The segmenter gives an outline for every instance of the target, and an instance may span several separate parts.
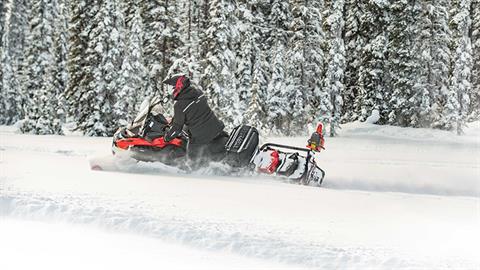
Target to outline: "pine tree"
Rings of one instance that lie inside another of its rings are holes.
[[[415,119],[415,127],[425,127],[431,123],[433,119],[429,119],[432,115],[433,92],[434,88],[431,79],[432,70],[431,66],[433,61],[432,48],[432,41],[434,34],[433,32],[435,7],[431,1],[426,0],[421,2],[414,2],[413,9],[420,5],[422,10],[418,13],[419,23],[413,29],[417,35],[414,36],[413,43],[413,60],[417,68],[413,83],[413,87],[411,92],[412,96],[408,98],[408,103],[414,110],[419,110],[418,114],[414,112],[413,115],[409,112],[408,119],[409,121],[413,116]],[[411,111],[411,109],[404,110],[405,116],[407,116],[405,111]]]
[[[470,107],[470,97],[472,88],[471,79],[471,71],[473,66],[472,57],[472,48],[469,33],[471,29],[470,8],[471,0],[459,0],[453,1],[454,13],[451,22],[451,26],[453,33],[453,44],[454,48],[452,76],[450,80],[451,84],[447,99],[447,104],[443,114],[444,127],[451,130],[455,130],[458,134],[462,134],[464,129]]]
[[[444,104],[445,97],[448,87],[448,78],[450,62],[450,51],[449,47],[451,34],[448,25],[449,14],[448,16],[449,1],[441,0],[426,0],[421,2],[422,6],[421,19],[419,25],[419,34],[415,41],[416,60],[419,64],[417,80],[414,86],[417,92],[421,92],[421,102],[416,106],[418,111],[418,120],[416,125],[420,127],[426,127],[435,126],[440,117],[440,111]]]
[[[305,73],[305,80],[307,81],[308,89],[308,106],[306,110],[307,123],[316,125],[319,122],[325,122],[329,117],[331,110],[331,105],[328,90],[323,88],[324,68],[326,62],[324,53],[325,43],[325,35],[322,26],[323,17],[322,12],[324,5],[323,1],[306,1],[306,24],[305,28],[306,32]]]
[[[284,130],[288,129],[291,118],[289,108],[289,104],[290,100],[287,99],[286,78],[286,67],[285,69],[286,58],[285,51],[287,47],[287,38],[288,23],[291,19],[291,15],[288,1],[274,0],[272,4],[270,16],[269,20],[272,30],[268,44],[270,44],[272,53],[269,58],[271,65],[271,76],[267,90],[268,99],[267,110],[267,122],[271,124],[273,133],[281,134]]]
[[[5,19],[1,46],[2,53],[0,57],[2,77],[0,77],[2,81],[2,98],[0,108],[2,112],[0,118],[0,122],[6,124],[12,124],[25,117],[24,105],[27,97],[23,85],[21,84],[22,76],[25,72],[25,56],[27,47],[26,37],[30,30],[28,17],[30,13],[30,1],[25,0],[9,1],[4,1]]]
[[[6,19],[8,3],[7,1],[2,1],[0,4],[0,95],[2,98],[0,101],[0,124],[6,124],[7,120],[6,110],[7,106],[6,100],[7,96],[7,92],[4,86],[3,81],[4,76],[5,62],[7,61],[7,57],[5,53],[5,47],[6,43],[5,40],[7,36],[5,33],[7,28],[7,21]]]
[[[331,11],[326,21],[329,33],[329,63],[327,68],[325,82],[325,89],[330,89],[330,100],[332,107],[328,121],[329,127],[329,133],[332,137],[337,135],[341,118],[343,101],[341,95],[345,87],[343,82],[345,70],[345,46],[342,37],[344,26],[343,16],[344,4],[344,0],[334,1],[330,8]]]
[[[342,92],[342,98],[344,102],[343,109],[343,121],[353,121],[359,119],[362,115],[361,111],[362,101],[362,96],[366,93],[361,93],[360,90],[359,74],[362,67],[360,62],[363,54],[363,50],[366,42],[364,37],[367,33],[361,31],[362,18],[363,14],[361,10],[365,9],[365,1],[345,0],[345,10],[344,14],[345,18],[345,35],[344,40],[345,44],[345,48],[348,53],[346,55],[345,83],[345,88]]]
[[[162,33],[163,44],[162,46],[164,50],[162,62],[163,69],[161,74],[162,78],[167,77],[168,72],[175,60],[179,59],[184,57],[184,53],[183,48],[186,46],[183,44],[184,38],[183,40],[182,33],[179,29],[181,29],[183,19],[189,14],[183,9],[181,1],[166,1],[166,11],[165,16],[166,20],[164,33]],[[189,73],[189,69],[188,65],[179,67],[183,73]],[[163,93],[169,97],[172,93]],[[167,89],[162,88],[163,90]]]
[[[116,93],[118,89],[118,78],[123,57],[122,53],[123,47],[122,40],[120,36],[123,31],[124,23],[121,7],[114,2],[104,1],[98,5],[83,2],[81,5],[73,6],[72,15],[76,20],[73,27],[82,25],[86,28],[72,28],[73,32],[80,32],[79,37],[85,37],[85,41],[81,39],[74,40],[73,44],[75,54],[71,55],[71,68],[75,68],[72,76],[78,83],[70,88],[68,95],[75,113],[75,121],[79,129],[83,131],[86,135],[105,136],[113,134],[118,124],[113,113],[113,107],[116,101]],[[76,51],[81,48],[85,51]],[[78,58],[84,56],[84,60]]]
[[[369,2],[363,5],[363,12],[360,18],[360,23],[359,30],[363,36],[363,48],[360,50],[357,62],[359,66],[357,73],[358,77],[357,95],[354,104],[355,115],[362,121],[366,120],[371,114],[373,110],[379,110],[381,117],[380,123],[385,121],[388,114],[388,107],[386,106],[389,96],[386,89],[386,72],[387,35],[386,31],[387,19],[387,2],[378,0]]]
[[[252,97],[250,92],[253,82],[253,75],[255,56],[256,52],[258,52],[258,45],[256,44],[259,40],[256,31],[252,31],[252,26],[255,25],[257,20],[252,12],[253,4],[246,0],[245,3],[241,3],[238,12],[238,17],[241,24],[239,28],[240,40],[240,44],[236,58],[237,58],[237,68],[236,72],[237,84],[236,88],[237,90],[236,94],[232,97],[234,100],[233,104],[234,116],[234,125],[236,126],[243,122],[243,118],[245,117],[245,112]]]
[[[473,65],[472,74],[472,90],[470,98],[471,104],[470,103],[469,121],[475,121],[480,120],[480,0],[472,0],[471,6],[472,30],[471,38],[472,40]]]
[[[201,0],[181,0],[176,2],[176,16],[178,19],[177,25],[179,30],[175,38],[180,39],[180,44],[177,44],[175,53],[172,59],[172,64],[169,69],[168,74],[180,73],[184,73],[189,75],[192,82],[198,86],[200,82],[200,52],[198,44],[199,44],[199,13]]]
[[[2,61],[4,53],[4,43],[3,41],[5,24],[6,6],[6,1],[2,1],[0,4],[0,63],[2,63],[2,65],[0,65],[0,96],[5,97],[6,95],[3,85],[3,65]],[[4,124],[6,122],[5,115],[5,107],[6,105],[2,99],[0,102],[0,124]]]
[[[163,85],[161,84],[164,67],[162,66],[163,56],[161,33],[165,30],[165,14],[166,8],[162,2],[155,0],[145,0],[141,2],[142,18],[144,24],[143,49],[145,57],[145,63],[149,77],[148,78],[148,95],[164,95],[163,90]]]
[[[445,104],[446,96],[449,86],[449,78],[451,62],[451,52],[450,48],[451,40],[451,33],[449,25],[448,26],[449,16],[450,0],[440,0],[430,2],[430,13],[427,15],[431,17],[431,24],[428,29],[431,34],[430,46],[431,60],[429,64],[428,83],[430,87],[430,99],[432,100],[432,104],[430,120],[432,122],[431,126],[436,127],[441,119],[441,110]]]
[[[86,112],[86,118],[81,123],[81,128],[87,135],[104,136],[112,135],[116,128],[117,123],[114,118],[114,111],[113,107],[116,101],[115,94],[117,90],[117,77],[119,73],[118,67],[121,67],[121,52],[118,50],[120,41],[118,25],[118,6],[115,2],[104,1],[101,5],[93,20],[92,24],[94,25],[90,34],[90,38],[87,50],[88,57],[87,60],[92,66],[91,73],[92,79],[88,85],[87,90],[91,99],[91,106],[90,110]]]
[[[59,123],[63,124],[66,120],[66,105],[65,92],[67,88],[68,78],[67,65],[68,47],[68,11],[65,0],[56,0],[54,3],[54,35],[53,39],[54,59],[55,64],[54,64],[51,76],[52,76],[52,84],[48,86],[48,92],[53,93],[57,99],[55,111],[58,118]]]
[[[238,39],[238,34],[236,26],[236,18],[234,15],[234,6],[232,0],[214,0],[210,2],[209,11],[210,24],[207,30],[208,46],[208,51],[206,55],[206,64],[202,78],[204,81],[206,93],[210,100],[213,108],[217,112],[219,117],[224,121],[228,129],[233,128],[233,120],[235,116],[232,110],[233,104],[232,96],[236,93],[235,68],[236,64],[235,60],[235,56],[231,48],[232,44]]]
[[[117,98],[117,101],[114,106],[116,118],[119,124],[123,126],[134,117],[140,103],[145,96],[146,84],[146,72],[143,59],[142,40],[142,27],[143,29],[142,19],[140,15],[140,10],[133,6],[134,12],[129,20],[128,24],[129,29],[127,39],[126,54],[123,60],[120,76],[118,78],[118,85],[120,88],[116,94]]]
[[[415,85],[417,82],[417,71],[420,69],[419,62],[415,57],[415,38],[418,34],[418,25],[414,23],[418,17],[419,8],[417,2],[413,0],[407,1],[394,1],[390,6],[391,20],[388,27],[389,37],[389,51],[387,63],[390,71],[390,79],[389,88],[392,89],[392,95],[389,104],[391,110],[388,116],[388,123],[403,126],[418,126],[418,111],[419,105],[422,101],[423,94],[420,90],[419,85]]]
[[[68,41],[69,47],[67,59],[67,66],[68,78],[67,89],[65,95],[67,106],[67,116],[70,122],[74,124],[76,129],[81,129],[81,125],[85,120],[89,114],[91,104],[90,100],[93,98],[88,91],[89,84],[93,79],[90,70],[96,64],[88,61],[92,50],[87,51],[89,40],[89,33],[93,27],[92,21],[95,15],[98,11],[99,6],[95,4],[93,0],[83,0],[81,1],[70,1],[68,6],[69,14],[69,20],[68,29],[69,37]]]
[[[265,122],[266,116],[266,111],[264,105],[264,101],[267,96],[265,92],[266,91],[267,79],[265,70],[268,65],[263,52],[257,48],[255,55],[255,63],[253,69],[252,85],[250,91],[250,99],[245,113],[245,117],[242,123],[254,126],[264,135],[267,130],[268,126]]]
[[[155,95],[168,102],[164,106],[171,106],[168,101],[171,93],[167,93],[167,88],[161,82],[166,78],[173,61],[180,57],[178,54],[178,48],[182,46],[182,39],[180,36],[181,23],[176,14],[184,14],[186,10],[176,10],[175,1],[143,0],[141,4],[142,10],[142,18],[144,26],[144,34],[143,38],[144,46],[145,64],[149,75],[149,79],[147,93],[149,95]]]
[[[303,0],[295,0],[292,5],[292,21],[289,28],[291,34],[289,37],[287,53],[286,57],[289,59],[286,72],[286,88],[287,98],[289,101],[289,126],[284,129],[284,135],[298,134],[298,127],[305,126],[307,125],[309,108],[307,92],[310,92],[310,87],[306,79],[305,66],[307,51],[307,34],[306,30],[307,18],[307,11],[306,2]]]
[[[5,24],[6,20],[5,20],[7,12],[7,3],[6,1],[2,1],[1,3],[0,1],[0,40],[2,39],[4,34]]]
[[[24,84],[28,93],[29,97],[26,104],[26,117],[25,121],[21,127],[21,132],[31,132],[37,134],[58,134],[62,133],[61,124],[57,117],[58,100],[55,92],[51,91],[51,86],[54,82],[54,68],[56,64],[54,57],[54,44],[53,40],[54,36],[54,2],[50,0],[44,0],[33,3],[30,22],[31,31],[28,37],[29,45],[25,61],[27,66],[26,75]]]
[[[242,123],[255,126],[263,134],[269,133],[270,128],[266,113],[267,91],[270,75],[269,70],[270,64],[267,60],[267,55],[268,49],[265,48],[266,41],[269,31],[268,22],[265,18],[264,9],[261,2],[256,1],[246,0],[250,11],[247,23],[243,31],[250,32],[249,36],[250,40],[252,67],[250,76],[245,76],[250,79],[250,85],[246,85],[244,97],[246,98],[246,108],[242,109],[245,113]]]

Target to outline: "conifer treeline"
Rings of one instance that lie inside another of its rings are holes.
[[[334,0],[36,0],[5,0],[0,2],[0,75],[0,124],[12,124],[20,120],[22,131],[40,134],[62,134],[62,125],[69,123],[88,135],[110,136],[119,125],[123,125],[132,118],[145,96],[160,95],[164,100],[167,112],[172,106],[168,91],[160,82],[170,73],[185,72],[191,75],[195,84],[206,93],[212,106],[229,127],[243,123],[254,125],[268,133],[290,135],[305,132],[306,126],[320,121],[329,124],[329,133],[334,136],[340,123],[366,119],[375,109],[381,113],[379,123],[403,126],[439,128],[461,132],[467,122],[480,119],[480,0]]]

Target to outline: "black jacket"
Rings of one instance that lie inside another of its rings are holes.
[[[165,136],[165,140],[169,141],[181,134],[184,125],[186,125],[191,136],[190,142],[196,144],[202,144],[211,142],[214,138],[222,132],[224,128],[224,123],[216,117],[214,113],[210,108],[205,97],[202,92],[189,85],[187,88],[183,89],[175,99],[176,101],[174,105],[174,115],[172,123],[172,126]]]

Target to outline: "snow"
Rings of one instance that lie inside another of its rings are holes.
[[[374,124],[380,120],[380,114],[379,110],[375,109],[374,109],[371,114],[365,121],[365,122],[370,124]]]
[[[56,224],[8,219],[0,223],[0,238],[11,245],[0,245],[0,252],[3,256],[0,265],[3,269],[100,269],[207,269],[225,269],[234,264],[237,269],[251,269],[256,266],[270,269],[288,269],[283,266],[246,258],[226,252],[216,253],[191,249],[180,246],[130,234],[123,234],[108,232],[96,229],[82,227],[77,225]],[[210,263],[211,259],[215,259],[215,264]]]
[[[0,241],[1,269],[31,269],[34,264],[40,269],[132,269],[301,269],[479,269],[480,260],[476,253],[480,247],[479,183],[480,179],[479,122],[472,124],[463,137],[449,132],[382,126],[357,122],[342,126],[339,137],[327,138],[325,150],[316,157],[327,174],[322,188],[296,185],[284,180],[258,176],[238,178],[222,176],[174,175],[165,172],[154,164],[142,164],[138,170],[128,166],[120,172],[99,172],[89,170],[89,159],[110,153],[110,139],[75,136],[40,136],[15,134],[13,127],[0,127]],[[302,147],[307,138],[270,138],[268,142],[280,142]]]

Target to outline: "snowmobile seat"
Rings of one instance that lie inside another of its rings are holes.
[[[152,141],[152,140],[156,138],[162,137],[164,136],[169,125],[169,124],[165,117],[162,114],[154,115],[153,114],[147,118],[146,124],[143,128],[143,132],[145,139]]]

